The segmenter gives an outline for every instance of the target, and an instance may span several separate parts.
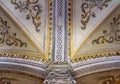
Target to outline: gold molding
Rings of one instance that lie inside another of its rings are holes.
[[[87,60],[91,59],[95,59],[105,57],[118,56],[120,56],[120,50],[110,50],[106,51],[98,52],[83,54],[77,55],[72,59],[72,62],[78,62]]]
[[[42,55],[40,55],[36,53],[20,52],[19,50],[19,52],[15,51],[0,51],[0,57],[4,57],[13,58],[18,58],[23,59],[36,61],[40,61],[46,64],[47,62],[47,60],[46,62]]]
[[[69,8],[68,10],[69,14],[68,12],[69,18],[68,17],[69,24],[69,28],[68,26],[69,30],[69,34],[70,38],[69,41],[70,39],[69,46],[70,50],[69,53],[71,57],[71,59],[74,55],[73,41],[73,0],[69,0],[68,6]]]
[[[49,58],[49,54],[50,56],[49,50],[50,52],[50,47],[51,35],[51,16],[52,18],[51,14],[52,8],[51,9],[52,5],[51,6],[52,2],[51,0],[48,0],[48,31],[46,45],[46,53],[45,58],[48,62]]]

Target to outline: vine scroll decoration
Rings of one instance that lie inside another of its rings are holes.
[[[94,8],[96,8],[96,7],[101,10],[104,8],[102,7],[108,7],[108,2],[112,1],[110,0],[82,0],[81,11],[82,9],[81,20],[81,24],[82,24],[81,28],[82,30],[86,29],[87,24],[92,16],[92,18],[95,18],[96,16],[95,12],[93,12]]]
[[[11,45],[22,47],[27,47],[27,44],[21,41],[20,39],[16,38],[17,33],[16,35],[16,33],[11,33],[10,30],[10,26],[8,26],[8,22],[7,21],[3,21],[2,17],[0,17],[0,44],[7,44],[9,46],[13,46]]]
[[[113,18],[113,22],[110,23],[110,28],[112,29],[108,32],[107,30],[103,30],[103,34],[105,35],[101,36],[100,36],[96,39],[92,41],[92,44],[98,44],[111,43],[120,43],[120,16],[119,14],[117,18],[115,17]]]
[[[26,19],[28,20],[32,19],[32,22],[35,27],[36,31],[39,32],[40,30],[40,28],[39,28],[41,24],[41,20],[40,17],[41,19],[40,15],[42,11],[42,8],[40,4],[38,4],[38,0],[20,0],[22,1],[11,0],[11,3],[15,5],[15,9],[19,9],[20,12],[29,13],[26,15]]]

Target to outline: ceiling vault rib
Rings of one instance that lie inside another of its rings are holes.
[[[54,7],[53,11],[52,32],[52,56],[51,63],[50,63],[48,68],[46,69],[46,73],[47,75],[45,79],[44,84],[53,84],[51,83],[60,84],[58,83],[63,84],[76,84],[76,82],[75,82],[73,74],[71,74],[72,69],[67,63],[68,59],[67,61],[67,56],[69,55],[65,54],[67,50],[66,39],[67,32],[64,30],[68,30],[66,28],[66,21],[65,17],[66,11],[65,7],[66,5],[66,0],[52,0],[53,6],[51,7]]]
[[[54,12],[54,16],[53,14],[54,18],[54,22],[53,20],[54,26],[53,26],[55,33],[53,34],[55,34],[54,38],[53,38],[55,42],[56,43],[52,45],[54,45],[54,51],[53,49],[54,55],[53,54],[54,58],[53,56],[55,62],[65,62],[65,58],[64,60],[65,56],[65,52],[64,54],[65,48],[65,18],[64,20],[65,16],[65,1],[63,0],[54,0],[55,5],[54,3],[55,9],[53,10]]]

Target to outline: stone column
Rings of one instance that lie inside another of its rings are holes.
[[[44,83],[45,84],[76,84],[75,80],[73,79],[74,77],[71,73],[72,71],[70,67],[67,63],[67,59],[66,59],[67,57],[65,53],[67,52],[65,52],[67,48],[64,47],[68,47],[66,45],[66,30],[65,32],[66,28],[66,15],[65,17],[66,9],[66,0],[52,0],[53,17],[52,36],[52,58],[51,63],[46,71],[46,75],[47,75],[45,80]]]

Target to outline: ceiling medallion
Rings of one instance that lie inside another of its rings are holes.
[[[117,18],[115,17],[113,18],[113,22],[110,23],[110,28],[112,29],[108,32],[107,30],[103,30],[103,34],[105,35],[101,36],[100,36],[96,39],[92,41],[92,44],[98,44],[111,43],[120,43],[120,16],[119,14]]]
[[[3,21],[2,17],[0,17],[0,44],[7,44],[9,46],[13,46],[11,45],[22,47],[27,47],[27,44],[21,41],[20,39],[16,38],[17,33],[16,35],[16,33],[11,33],[10,30],[10,26],[7,25],[7,21]]]
[[[40,30],[40,28],[39,28],[41,24],[41,22],[40,17],[41,19],[40,15],[42,11],[42,8],[40,4],[38,4],[38,0],[26,0],[22,1],[24,0],[19,1],[19,2],[15,0],[11,0],[11,3],[15,5],[15,9],[19,9],[20,13],[21,12],[29,13],[26,15],[26,19],[28,20],[32,19],[32,22],[35,27],[36,31],[39,32]]]
[[[81,0],[83,1],[81,7],[82,12],[81,19],[81,24],[84,26],[81,26],[82,31],[83,30],[86,29],[87,24],[92,16],[94,19],[96,16],[95,12],[93,12],[93,9],[97,7],[98,9],[102,10],[104,6],[105,7],[108,7],[108,4],[106,4],[112,0]]]

